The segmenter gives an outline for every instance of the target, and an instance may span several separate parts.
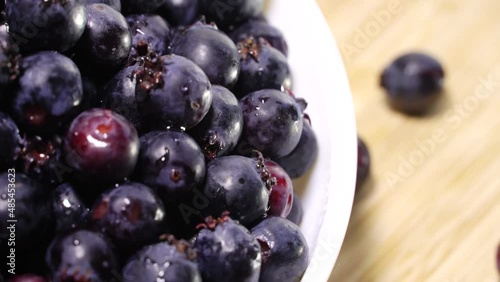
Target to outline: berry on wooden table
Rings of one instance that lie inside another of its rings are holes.
[[[442,92],[444,76],[444,71],[441,65],[437,60],[430,56],[422,53],[410,53],[398,57],[385,68],[382,74],[380,82],[381,86],[386,90],[388,99],[392,107],[397,110],[409,114],[421,114],[428,110],[435,102]]]

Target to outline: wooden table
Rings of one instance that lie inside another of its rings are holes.
[[[455,0],[427,1],[391,0],[318,0],[343,54],[352,89],[357,116],[359,133],[370,147],[373,161],[372,178],[356,198],[350,224],[340,256],[331,277],[331,281],[437,281],[441,282],[500,281],[495,266],[495,253],[500,240],[500,157],[500,67],[500,2],[492,0]],[[380,72],[387,63],[401,52],[419,50],[432,54],[442,62],[446,70],[446,94],[429,116],[419,118],[409,117],[390,110],[378,84]]]

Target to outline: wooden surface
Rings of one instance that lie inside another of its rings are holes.
[[[330,281],[437,281],[441,282],[500,281],[495,266],[495,254],[500,238],[500,2],[493,0],[400,1],[394,0],[318,0],[342,52],[353,92],[359,132],[370,147],[373,161],[372,178],[356,198],[350,224],[340,256],[331,277]],[[447,73],[445,85],[446,94],[430,115],[419,118],[410,118],[389,109],[378,83],[380,72],[387,63],[397,55],[410,50],[421,50],[436,56],[443,64]]]

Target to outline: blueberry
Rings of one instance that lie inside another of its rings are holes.
[[[263,176],[267,170],[261,162],[241,156],[226,156],[215,159],[207,164],[206,180],[203,192],[207,199],[208,203],[202,211],[205,216],[215,216],[225,211],[229,211],[232,218],[239,221],[246,226],[261,218],[265,215],[268,208],[270,189],[266,179]]]
[[[251,93],[239,101],[243,111],[244,122],[243,133],[240,142],[236,149],[236,153],[245,154],[245,147],[253,148],[262,152],[267,158],[276,159],[286,156],[294,150],[300,141],[303,125],[303,116],[301,107],[294,98],[280,91],[267,89]]]
[[[19,44],[22,49],[30,52],[44,50],[54,50],[62,52],[67,50],[73,46],[83,34],[87,18],[86,13],[85,0],[64,0],[66,1],[52,0],[37,1],[29,0],[9,0],[6,4],[6,15],[11,37]]]
[[[105,192],[95,204],[91,211],[91,216],[92,224],[100,231],[108,236],[117,247],[121,254],[130,254],[144,246],[156,242],[164,229],[166,216],[164,207],[161,201],[155,193],[148,187],[142,184],[136,183],[126,183]]]
[[[201,184],[205,176],[205,162],[203,154],[196,142],[189,136],[182,132],[166,131],[164,132],[152,132],[142,136],[140,140],[141,146],[137,167],[137,174],[140,181],[155,189],[162,199],[167,202],[177,201],[179,198],[183,198],[191,192],[197,185]]]
[[[2,148],[0,151],[0,171],[6,170],[9,168],[13,168],[14,163],[21,149],[22,140],[17,126],[13,120],[8,116],[0,111],[0,147]]]
[[[80,230],[62,236],[56,237],[52,242],[46,254],[46,262],[50,269],[50,275],[51,281],[57,282],[68,281],[111,281],[116,276],[117,263],[117,259],[110,243],[100,234],[85,230]]]
[[[119,12],[121,12],[121,1],[119,0],[87,0],[87,4],[104,4],[108,5],[114,9]]]
[[[50,192],[47,188],[37,181],[33,180],[22,174],[11,171],[0,174],[0,238],[0,242],[9,238],[10,231],[6,228],[11,224],[6,221],[12,219],[18,220],[15,224],[15,241],[17,249],[23,249],[30,252],[34,252],[33,248],[38,249],[47,237],[52,235],[53,227],[53,220],[50,202]],[[0,247],[6,247],[7,243],[3,242]],[[14,211],[12,207],[15,200]],[[10,216],[10,214],[14,214],[14,218]]]
[[[179,55],[187,58],[191,60],[199,66],[203,70],[210,80],[212,84],[217,84],[231,89],[235,85],[239,75],[240,64],[238,51],[236,46],[228,36],[214,27],[203,23],[202,21],[178,33],[173,39],[170,47],[173,54]]]
[[[126,19],[117,11],[111,7],[105,4],[88,4],[87,9],[88,19],[84,34],[76,47],[76,60],[84,73],[103,80],[121,68],[124,64],[129,56],[132,44],[132,39]]]
[[[271,46],[280,51],[286,56],[288,55],[288,45],[281,31],[271,25],[265,20],[250,20],[240,26],[230,33],[230,36],[235,43],[238,43],[252,36],[255,38],[264,38]]]
[[[234,90],[236,95],[240,98],[251,92],[264,89],[291,89],[291,72],[286,58],[281,52],[274,48],[263,38],[258,38],[250,37],[238,43],[238,49],[240,56],[240,61],[241,69],[239,78]]]
[[[68,58],[56,52],[48,51],[43,51],[24,58],[22,65],[22,74],[19,80],[19,87],[15,94],[13,102],[13,108],[14,116],[18,122],[19,126],[29,131],[37,133],[52,133],[61,131],[71,120],[78,112],[78,107],[81,102],[83,94],[82,84],[80,71],[74,63]]]
[[[138,53],[137,52],[136,48],[141,41],[148,43],[152,51],[161,56],[167,54],[167,48],[169,44],[170,36],[170,29],[167,22],[164,19],[157,15],[139,14],[134,14],[126,17],[132,37],[132,44],[131,57]]]
[[[286,218],[290,221],[297,225],[301,223],[303,215],[303,210],[302,203],[297,193],[294,192],[292,208],[289,214]]]
[[[0,30],[0,93],[0,98],[6,94],[2,92],[7,92],[10,87],[13,86],[19,77],[20,73],[21,59],[18,46],[12,41],[7,32],[4,24]],[[1,0],[0,3],[4,3]]]
[[[103,107],[110,109],[126,118],[129,121],[140,131],[143,129],[143,125],[142,116],[138,106],[135,93],[135,89],[137,81],[135,74],[139,67],[136,64],[123,69],[114,76],[104,87],[100,92],[101,102]]]
[[[62,153],[62,138],[56,135],[51,137],[31,136],[28,137],[24,140],[22,150],[18,153],[17,166],[18,170],[34,179],[38,180],[50,187],[54,187],[63,182],[69,175],[67,175],[70,169],[64,163]]]
[[[227,89],[221,86],[212,86],[213,99],[211,107],[208,113],[201,123],[194,127],[189,133],[195,138],[202,148],[207,159],[210,160],[227,154],[234,149],[242,133],[243,125],[243,114],[235,95]]]
[[[201,277],[196,263],[192,261],[188,255],[181,250],[189,247],[178,245],[173,245],[164,242],[146,246],[130,258],[124,267],[122,272],[123,282],[146,282],[155,281],[174,282],[178,281],[193,282],[202,282]]]
[[[69,231],[87,227],[89,219],[89,210],[83,202],[75,190],[74,186],[68,183],[66,183],[57,187],[52,194],[52,206],[53,212],[56,222],[56,233],[63,233]]]
[[[253,18],[257,17],[262,13],[264,2],[263,0],[201,0],[201,14],[205,15],[209,21],[213,21],[220,27],[226,30],[233,28],[234,26]]]
[[[299,143],[296,147],[291,153],[286,156],[279,158],[275,160],[278,164],[284,168],[291,178],[297,178],[302,176],[307,173],[314,163],[318,153],[318,145],[316,136],[309,122],[305,121],[303,127]]]
[[[74,119],[65,137],[64,146],[66,157],[66,162],[80,180],[89,183],[106,183],[111,184],[122,181],[132,172],[136,164],[139,148],[139,140],[136,129],[126,119],[119,115],[108,110],[98,109],[94,109],[82,113]]]
[[[142,67],[136,72],[137,85],[136,86],[136,98],[139,102],[139,110],[143,113],[146,123],[153,129],[164,130],[170,127],[185,129],[191,128],[200,122],[209,111],[212,99],[211,85],[208,78],[198,66],[184,57],[172,55],[159,57],[155,62]]]
[[[185,26],[193,24],[200,16],[199,10],[200,10],[200,0],[166,0],[164,5],[158,11],[160,15],[164,16],[169,23],[175,26]]]
[[[292,181],[284,169],[274,162],[266,159],[265,164],[271,175],[273,177],[276,179],[276,183],[272,187],[270,196],[269,203],[270,208],[267,214],[270,216],[276,216],[287,217],[291,210],[293,203],[293,185]]]
[[[259,245],[256,240],[252,237],[247,229],[235,221],[229,220],[218,224],[213,230],[203,228],[195,238],[194,247],[197,252],[197,259],[203,280],[210,282],[215,281],[222,282],[239,281],[243,282],[248,281],[259,281],[259,276],[261,265],[261,254]]]
[[[358,151],[357,174],[356,189],[359,189],[366,181],[369,175],[370,169],[370,164],[371,164],[369,151],[368,148],[362,139],[358,136],[358,148],[357,146]]]
[[[381,77],[380,84],[386,90],[390,104],[396,110],[410,114],[422,114],[429,108],[440,95],[442,89],[444,77],[444,70],[437,60],[425,54],[419,53],[411,53],[400,56],[385,68]]]
[[[158,10],[161,6],[165,4],[167,0],[121,0],[123,8],[123,11],[129,14],[149,13],[153,13]]]
[[[306,269],[308,264],[309,249],[306,241],[298,226],[294,224],[286,219],[279,217],[270,217],[265,219],[260,223],[251,229],[252,236],[258,241],[261,247],[262,255],[262,267],[259,281],[265,282],[268,281],[299,281]]]

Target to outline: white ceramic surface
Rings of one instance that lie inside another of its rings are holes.
[[[290,51],[289,60],[294,75],[294,94],[307,100],[309,104],[307,111],[311,117],[313,127],[319,139],[319,155],[314,168],[308,179],[298,181],[297,185],[306,185],[303,200],[305,214],[301,226],[310,247],[310,263],[302,281],[313,282],[327,281],[335,263],[344,238],[351,212],[354,194],[357,156],[357,143],[354,111],[347,77],[339,51],[328,26],[319,8],[314,0],[273,0],[269,2],[268,17],[271,23],[282,30],[288,42]]]

